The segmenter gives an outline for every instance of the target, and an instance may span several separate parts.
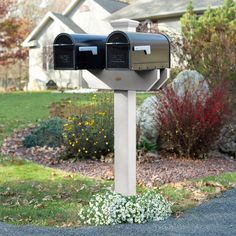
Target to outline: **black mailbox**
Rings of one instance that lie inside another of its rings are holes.
[[[170,42],[168,38],[164,35],[160,34],[156,34],[138,33],[130,32],[114,31],[107,37],[106,46],[106,69],[117,69],[142,70],[149,70],[166,68],[170,68]]]
[[[79,34],[73,34],[61,33],[55,38],[53,46],[54,62],[54,70],[68,70],[89,69],[101,69],[105,68],[105,50],[106,36],[97,35]]]

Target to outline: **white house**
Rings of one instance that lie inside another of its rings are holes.
[[[84,71],[54,71],[53,68],[52,45],[55,38],[58,34],[63,32],[72,33],[108,34],[113,30],[108,20],[104,20],[114,12],[126,6],[126,3],[115,0],[73,0],[69,6],[65,10],[62,14],[48,12],[42,20],[24,41],[23,46],[29,48],[29,77],[28,90],[44,90],[47,82],[51,79],[60,87],[69,87],[73,88],[86,87],[86,83],[83,77],[88,76],[88,72]]]

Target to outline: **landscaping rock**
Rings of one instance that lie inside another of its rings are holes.
[[[204,78],[201,74],[194,70],[185,70],[181,72],[177,75],[177,76],[172,82],[172,87],[179,97],[183,97],[186,91],[187,91],[191,94],[196,97],[200,94],[199,93],[209,94],[209,88],[208,84]]]
[[[236,123],[232,124],[228,124],[223,127],[220,133],[220,137],[218,141],[218,145],[219,151],[220,151],[236,158]]]
[[[158,132],[157,123],[155,119],[156,107],[158,103],[158,100],[156,96],[151,96],[147,98],[146,98],[139,108],[136,115],[138,134],[139,134],[138,141],[145,140],[146,140],[151,143],[156,143],[158,135]]]

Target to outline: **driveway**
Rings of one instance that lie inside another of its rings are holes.
[[[208,236],[231,236],[236,235],[236,188],[229,191],[212,200],[193,209],[178,219],[172,217],[165,221],[152,223],[148,223],[140,225],[120,224],[122,225],[95,227],[85,227],[69,229],[61,228],[43,227],[21,226],[14,226],[2,223],[0,223],[0,236],[76,236],[143,236],[151,236],[155,235],[162,236],[180,236],[189,235],[193,236],[197,235]]]

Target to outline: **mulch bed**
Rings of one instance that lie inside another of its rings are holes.
[[[230,158],[218,152],[212,152],[206,160],[200,160],[182,159],[171,156],[167,156],[148,153],[147,154],[139,153],[137,164],[137,180],[139,184],[149,186],[157,186],[164,183],[181,181],[189,179],[215,175],[225,172],[232,172],[236,171],[236,160]],[[67,171],[79,173],[86,176],[104,179],[114,179],[113,168],[113,163],[105,162],[111,160],[111,158],[104,158],[106,161],[84,160],[79,160],[75,161],[73,160],[65,161],[58,159],[64,148],[52,148],[42,147],[26,148],[22,146],[22,139],[35,128],[31,127],[14,133],[13,135],[5,139],[0,151],[5,154],[17,157],[22,157],[40,164],[46,166],[61,169]]]

